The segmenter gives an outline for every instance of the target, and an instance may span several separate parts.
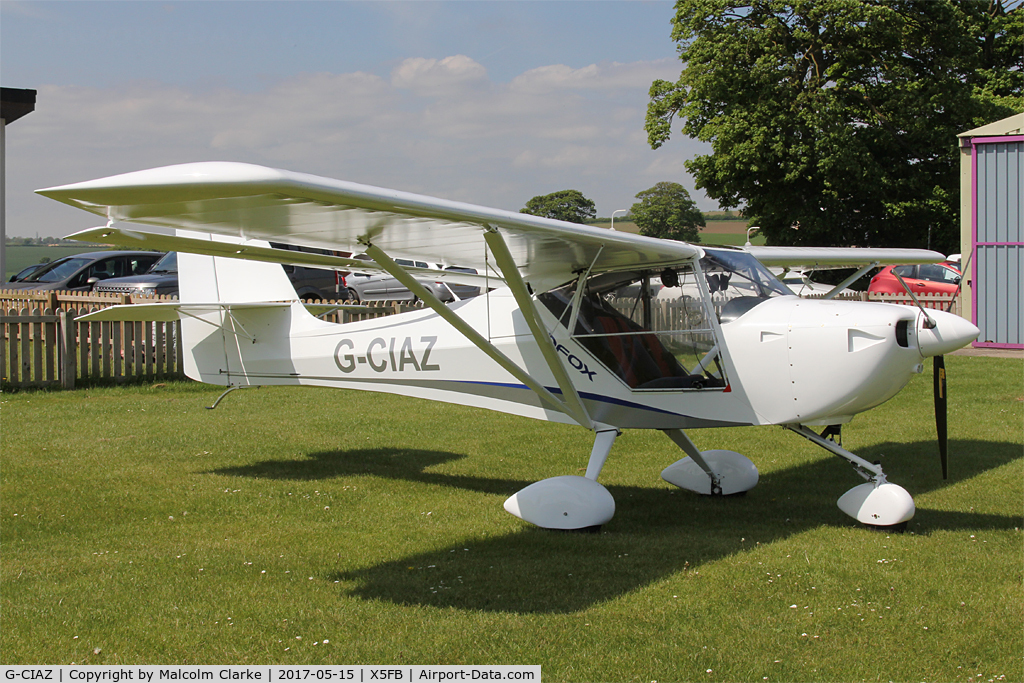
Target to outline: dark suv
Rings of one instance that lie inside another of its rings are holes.
[[[93,287],[93,291],[107,293],[178,296],[177,252],[168,252],[144,274],[125,277],[113,278],[97,282]]]
[[[300,266],[282,265],[301,300],[347,300],[349,296],[344,277],[338,271]],[[272,248],[306,252],[331,256],[336,254],[327,250],[295,246],[279,243],[269,243]]]

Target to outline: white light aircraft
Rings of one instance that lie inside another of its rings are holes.
[[[75,234],[79,239],[179,251],[180,301],[115,307],[89,315],[92,320],[180,320],[187,375],[197,380],[225,386],[312,385],[379,391],[481,407],[527,417],[582,425],[596,435],[585,476],[559,476],[534,483],[506,499],[505,510],[540,527],[583,530],[610,521],[616,503],[597,479],[618,435],[625,429],[661,429],[686,455],[661,473],[666,481],[699,494],[728,495],[749,491],[758,481],[758,470],[749,458],[728,450],[699,451],[684,430],[728,426],[782,425],[845,460],[867,481],[839,497],[839,508],[862,523],[889,528],[907,523],[916,508],[908,491],[888,481],[881,467],[844,449],[838,436],[841,424],[895,396],[930,356],[936,358],[936,413],[945,475],[945,387],[941,356],[976,339],[978,328],[951,313],[891,304],[798,299],[765,266],[859,266],[861,275],[876,264],[942,262],[938,252],[899,249],[715,248],[652,238],[246,164],[209,162],[159,168],[42,190],[38,193],[106,217],[108,225]],[[320,320],[299,300],[279,263],[391,274],[427,305],[427,309],[341,325]],[[445,305],[416,280],[417,276],[482,286],[483,295]],[[398,258],[475,268],[478,275],[399,266]],[[371,261],[268,247],[271,242],[367,255]],[[652,277],[677,295],[652,297]]]

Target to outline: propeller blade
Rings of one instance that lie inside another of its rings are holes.
[[[935,418],[943,480],[947,480],[947,395],[946,374],[944,364],[944,357],[936,354],[933,358],[933,387],[935,410]]]

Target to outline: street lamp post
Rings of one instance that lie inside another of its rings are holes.
[[[756,230],[760,230],[760,226],[753,226],[748,228],[746,232],[746,241],[744,246],[752,246],[750,239],[750,232]]]
[[[624,210],[616,210],[612,212],[611,219],[611,230],[615,230],[614,225],[614,219],[616,214],[619,213],[628,213],[628,210],[622,209]]]

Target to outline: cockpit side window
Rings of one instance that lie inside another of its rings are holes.
[[[572,327],[572,337],[633,390],[725,388],[727,382],[724,371],[718,363],[716,339],[701,297],[696,290],[671,300],[657,297],[663,286],[658,271],[601,273],[588,279],[578,298],[576,281],[537,296],[566,329]],[[686,286],[696,286],[695,272],[690,264],[673,269],[674,277]]]

